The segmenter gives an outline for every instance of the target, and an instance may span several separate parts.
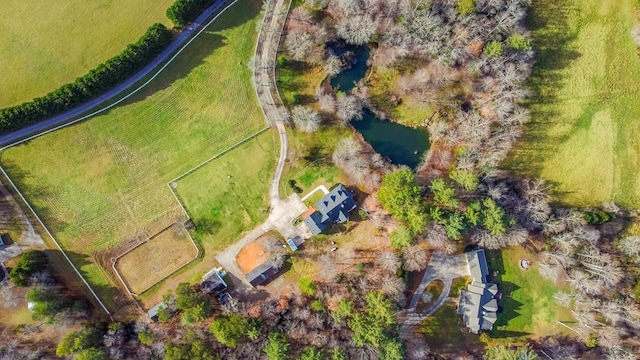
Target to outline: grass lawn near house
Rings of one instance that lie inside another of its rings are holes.
[[[416,331],[424,336],[430,348],[434,350],[450,354],[462,350],[473,352],[484,349],[484,344],[479,340],[479,336],[468,332],[460,327],[459,323],[460,321],[456,311],[456,304],[449,302],[445,302],[437,311],[427,318],[416,327]]]
[[[160,22],[170,27],[172,23],[166,18],[165,11],[175,0],[96,0],[92,1],[72,0],[65,0],[54,2],[32,2],[17,0],[5,0],[2,4],[4,17],[0,25],[0,50],[0,69],[3,69],[0,84],[0,108],[16,105],[43,95],[67,83],[84,74],[106,60],[122,52],[127,45],[138,40],[150,25]]]
[[[332,155],[338,141],[343,138],[351,136],[349,129],[335,126],[330,126],[322,128],[314,133],[309,134],[293,130],[288,130],[289,149],[290,157],[284,171],[281,183],[281,195],[286,197],[296,191],[289,185],[292,179],[295,185],[303,196],[320,185],[324,185],[330,190],[336,183],[342,181],[343,177],[341,170],[332,164]]]
[[[75,263],[111,309],[119,309],[115,279],[98,264],[96,259],[107,259],[119,251],[117,247],[133,239],[150,237],[182,217],[181,210],[167,186],[167,182],[264,127],[265,123],[256,100],[247,64],[255,48],[255,22],[259,17],[260,4],[257,0],[237,3],[223,15],[150,85],[121,106],[81,123],[54,132],[6,150],[1,154],[0,162]],[[216,186],[215,179],[201,178],[200,190]]]
[[[607,201],[613,201],[626,207],[640,208],[640,163],[638,159],[640,155],[640,60],[637,53],[637,48],[630,35],[636,13],[631,10],[638,3],[634,0],[533,0],[527,26],[531,30],[536,56],[536,63],[530,83],[532,96],[529,105],[533,120],[525,127],[523,140],[505,165],[520,174],[547,179],[553,184],[558,200],[574,206],[595,206]]]
[[[495,279],[502,294],[499,305],[502,310],[498,314],[498,319],[490,333],[491,337],[496,340],[509,342],[518,340],[524,337],[537,338],[556,334],[573,335],[570,331],[557,323],[558,321],[569,322],[573,321],[569,310],[557,304],[552,296],[558,291],[569,289],[565,286],[559,286],[541,276],[538,271],[537,261],[533,255],[520,247],[514,247],[501,250],[486,250],[487,261],[490,274],[497,270],[498,274]],[[528,270],[523,270],[519,263],[524,257],[534,262]]]
[[[466,277],[461,277],[453,279],[452,286],[448,296],[451,297],[456,297],[456,298],[460,296],[460,291],[466,289],[468,285],[472,283],[472,278],[469,276],[464,276]]]

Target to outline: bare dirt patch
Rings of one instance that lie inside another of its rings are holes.
[[[116,260],[115,267],[131,292],[139,294],[145,291],[163,279],[187,264],[197,256],[197,250],[193,242],[182,224],[173,224],[144,243],[125,254]]]
[[[269,259],[270,254],[272,253],[267,250],[269,243],[277,243],[279,240],[271,235],[264,235],[244,247],[238,254],[236,260],[237,264],[244,274],[246,274]]]

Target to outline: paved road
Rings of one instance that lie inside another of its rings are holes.
[[[220,11],[226,1],[218,1],[205,10],[197,19],[183,30],[164,51],[149,64],[133,76],[101,95],[85,103],[58,115],[33,124],[18,130],[0,136],[0,146],[5,146],[20,140],[41,135],[46,132],[72,123],[86,119],[117,105],[141,89],[154,78],[150,79],[141,86],[130,92],[130,88],[136,83],[158,70],[154,77],[163,70],[199,35],[226,9],[238,1],[234,1]],[[129,95],[113,103],[105,106],[75,120],[73,119],[94,109],[107,102],[120,96],[129,91]],[[216,13],[215,17],[211,18]]]
[[[436,250],[432,255],[426,271],[420,285],[414,293],[409,306],[406,312],[406,316],[404,323],[403,332],[408,332],[414,326],[436,311],[446,300],[451,289],[453,279],[468,275],[466,259],[464,254],[449,256],[444,253]],[[420,313],[416,313],[416,307],[428,285],[428,284],[435,280],[441,280],[444,284],[444,288],[439,298],[427,309]]]

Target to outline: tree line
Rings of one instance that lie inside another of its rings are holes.
[[[36,98],[29,102],[0,110],[0,132],[5,132],[16,129],[54,115],[58,114],[87,101],[101,94],[136,73],[147,64],[169,45],[173,37],[172,32],[159,22],[150,26],[142,37],[136,42],[127,46],[123,52],[101,64],[84,75],[78,78],[72,83],[66,84],[44,96]]]
[[[213,2],[212,0],[177,0],[166,10],[166,15],[173,23],[176,27],[183,27],[196,18],[207,6]]]

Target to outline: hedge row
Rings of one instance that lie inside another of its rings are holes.
[[[195,19],[213,0],[177,0],[167,9],[166,16],[178,27],[182,27]]]
[[[144,35],[136,42],[130,45],[120,54],[108,60],[86,74],[44,96],[36,98],[29,102],[0,110],[0,133],[16,129],[51,116],[58,114],[87,101],[97,96],[133,75],[157,56],[172,40],[172,33],[163,25],[158,23],[149,27]]]

